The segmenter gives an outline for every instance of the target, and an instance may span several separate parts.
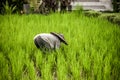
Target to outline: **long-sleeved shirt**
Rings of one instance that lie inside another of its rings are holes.
[[[39,34],[34,37],[34,41],[36,46],[41,49],[43,48],[52,49],[58,49],[60,46],[61,40],[60,42],[59,38],[51,34],[47,33],[41,33],[43,34]]]

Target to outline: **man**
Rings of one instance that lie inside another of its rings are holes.
[[[49,51],[59,49],[61,42],[62,42],[67,45],[68,45],[64,38],[65,37],[61,34],[56,33],[52,32],[49,32],[51,33],[45,33],[39,34],[34,37],[34,42],[37,48],[41,48],[39,49],[44,52],[47,51]]]

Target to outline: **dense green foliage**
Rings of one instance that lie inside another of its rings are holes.
[[[120,14],[118,13],[104,13],[102,14],[98,17],[103,18],[104,18],[113,23],[120,25]]]
[[[52,14],[47,16],[37,15],[10,15],[0,16],[0,80],[41,80],[39,79],[46,80],[51,80],[55,79],[62,80],[118,80],[120,79],[119,75],[120,75],[119,69],[120,71],[120,27],[114,24],[112,24],[106,20],[98,18],[89,17],[89,18],[84,16],[77,13],[69,13],[61,14],[55,13],[57,14]],[[36,48],[33,41],[33,38],[36,34],[46,32],[52,32],[50,31],[63,33],[65,37],[69,44],[70,45],[66,46],[62,44],[60,49],[55,52],[50,53],[46,54],[42,54],[41,51]]]
[[[112,0],[113,10],[115,12],[120,12],[120,0]]]
[[[120,13],[114,13],[102,12],[91,10],[87,10],[89,11],[83,11],[84,15],[90,17],[96,17],[103,18],[113,23],[120,25]]]
[[[0,0],[0,14],[7,14],[16,13],[20,13],[21,10],[23,10],[23,3],[25,3],[25,0]]]

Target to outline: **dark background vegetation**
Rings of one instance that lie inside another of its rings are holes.
[[[6,5],[6,1],[8,1],[9,6],[12,7],[16,6],[15,11],[14,9],[13,13],[19,12],[21,12],[19,11],[23,9],[23,5],[25,2],[25,0],[0,0],[0,14],[4,14],[5,12],[4,4],[5,5]]]
[[[11,13],[14,13],[19,12],[19,14],[22,9],[23,11],[23,4],[28,2],[25,0],[0,0],[0,14],[5,14],[5,10],[4,5],[6,5],[6,1],[8,1],[9,6],[12,7],[16,6],[15,10]],[[113,12],[119,12],[120,10],[120,0],[112,0],[113,8],[114,9]]]
[[[120,12],[120,0],[112,0],[112,1],[114,12]]]

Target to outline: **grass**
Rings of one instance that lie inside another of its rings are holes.
[[[84,11],[84,15],[90,17],[95,17],[102,18],[106,19],[112,23],[120,25],[120,13],[116,13],[110,12],[112,13],[108,12],[110,13],[106,12],[102,12],[91,10],[87,10],[89,11]]]
[[[120,76],[119,78],[120,72],[120,53],[119,55],[120,49],[120,27],[117,25],[111,23],[106,20],[103,19],[90,17],[90,18],[86,17],[81,14],[76,13],[78,12],[72,12],[74,13],[69,13],[61,14],[57,13],[48,15],[49,16],[37,15],[3,15],[5,16],[0,15],[0,75],[0,80],[51,80],[55,79],[62,80],[120,80]],[[52,31],[55,32],[59,32],[64,34],[65,38],[68,42],[68,46],[63,45],[62,43],[60,50],[56,50],[58,51],[46,54],[42,54],[41,51],[36,48],[33,42],[33,38],[36,34],[41,33],[48,33]]]

